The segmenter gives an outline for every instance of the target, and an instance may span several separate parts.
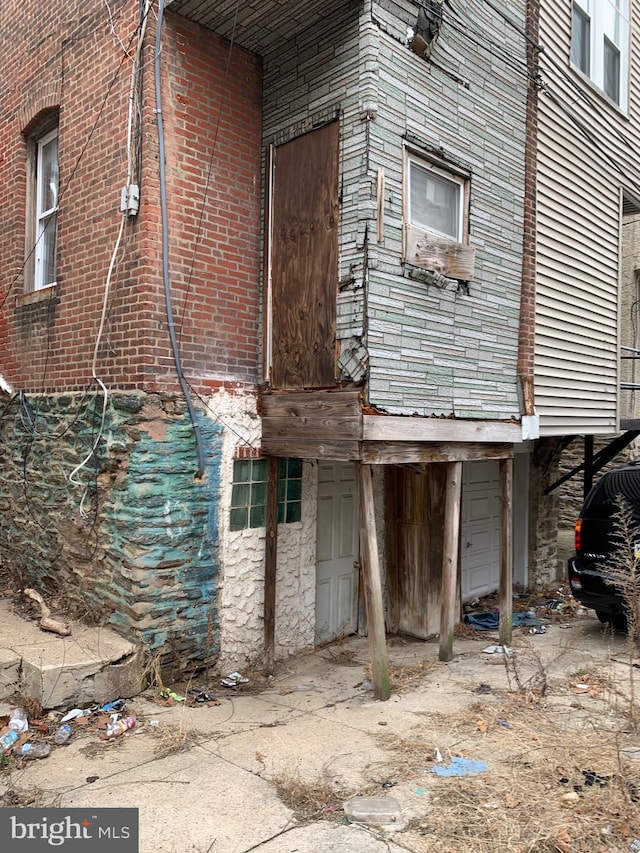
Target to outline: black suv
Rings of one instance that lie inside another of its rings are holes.
[[[568,560],[568,573],[571,592],[576,599],[584,605],[595,610],[598,617],[601,621],[622,629],[626,627],[625,607],[620,590],[615,587],[607,576],[607,566],[618,545],[615,536],[615,515],[619,509],[621,497],[631,510],[636,527],[633,545],[636,556],[640,556],[640,462],[631,462],[604,474],[588,494],[575,527],[575,542],[576,556]]]

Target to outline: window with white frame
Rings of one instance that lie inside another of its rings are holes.
[[[412,154],[407,155],[407,221],[409,225],[447,240],[463,243],[465,227],[466,202],[465,179]]]
[[[34,141],[35,172],[34,170],[35,192],[34,274],[33,281],[36,290],[56,284],[56,252],[59,173],[58,168],[58,129],[56,128]]]
[[[586,76],[614,102],[622,109],[626,110],[628,97],[629,50],[629,0],[572,0],[571,64]]]

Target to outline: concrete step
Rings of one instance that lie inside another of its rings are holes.
[[[142,662],[140,650],[132,643],[104,627],[89,627],[71,622],[71,635],[66,637],[43,631],[36,622],[26,620],[14,612],[8,602],[0,600],[0,699],[5,699],[16,693],[35,699],[45,708],[64,708],[96,703],[102,704],[117,698],[137,695],[142,690]]]

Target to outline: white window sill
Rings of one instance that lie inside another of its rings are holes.
[[[593,79],[571,62],[570,67],[580,81],[587,85],[589,89],[597,98],[620,114],[621,118],[629,121],[628,109],[628,105],[622,106],[612,99]]]

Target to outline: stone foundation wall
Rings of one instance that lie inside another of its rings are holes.
[[[197,456],[192,426],[180,397],[151,394],[114,392],[104,401],[101,393],[32,395],[7,402],[0,414],[0,559],[21,587],[29,585],[66,605],[72,614],[106,624],[166,660],[184,667],[209,663],[220,669],[241,669],[260,663],[264,649],[264,580],[265,528],[230,531],[229,517],[235,458],[260,456],[261,425],[254,390],[222,388],[205,401],[198,417],[207,462],[204,479],[196,481]],[[278,526],[275,655],[279,660],[314,646],[315,637],[316,576],[317,462],[303,463],[301,521]],[[381,567],[384,571],[383,470],[375,470],[374,482]]]
[[[219,625],[217,603],[219,556],[218,512],[222,427],[205,416],[199,416],[206,461],[204,478],[196,480],[197,457],[192,427],[181,398],[141,393],[110,393],[107,399],[95,392],[88,394],[31,395],[11,400],[0,413],[0,556],[20,584],[33,586],[44,594],[60,596],[78,616],[89,616],[143,645],[150,652],[160,652],[181,663],[213,660],[219,651]]]
[[[579,472],[558,489],[558,527],[562,530],[573,530],[575,524],[583,504],[583,490],[584,486],[583,473]],[[582,436],[575,439],[563,452],[559,468],[558,476],[562,476],[584,461],[584,441]],[[594,483],[605,472],[637,457],[639,452],[635,441],[620,452],[611,463],[601,469],[594,477]],[[613,436],[594,436],[594,455],[612,441]]]
[[[531,458],[529,485],[529,531],[528,586],[533,589],[538,589],[554,582],[558,577],[558,564],[557,541],[559,499],[556,492],[546,495],[544,490],[559,477],[560,446],[558,438],[541,438],[536,442]]]

